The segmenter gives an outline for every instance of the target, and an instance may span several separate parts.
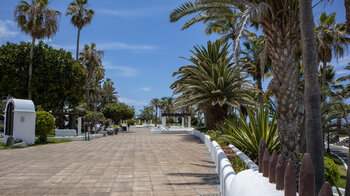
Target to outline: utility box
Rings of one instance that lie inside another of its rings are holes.
[[[8,137],[13,136],[14,140],[21,139],[25,142],[30,145],[35,143],[35,123],[36,115],[35,108],[34,104],[32,100],[16,99],[8,99],[5,110],[5,116],[4,131],[5,129],[4,138],[5,144]]]

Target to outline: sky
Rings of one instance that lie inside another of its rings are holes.
[[[89,7],[95,11],[95,15],[91,24],[87,26],[81,31],[80,40],[80,49],[84,44],[96,43],[96,48],[105,52],[103,62],[106,77],[111,78],[118,92],[119,100],[129,105],[134,106],[137,111],[149,103],[152,98],[159,98],[172,95],[172,91],[169,87],[176,79],[171,75],[182,66],[189,63],[179,57],[189,57],[193,45],[204,45],[209,40],[213,41],[220,38],[216,35],[207,36],[204,32],[204,24],[197,24],[184,31],[179,30],[187,19],[183,19],[176,23],[169,23],[169,13],[186,0],[147,0],[120,1],[112,0],[89,0]],[[71,0],[50,0],[49,8],[62,12],[59,29],[55,36],[45,42],[56,48],[62,48],[72,52],[75,58],[77,30],[70,22],[70,16],[65,16],[66,9]],[[19,0],[0,0],[0,45],[9,42],[31,41],[31,37],[19,31],[14,20],[14,7],[18,4]],[[345,21],[345,12],[343,0],[335,0],[332,5],[318,5],[314,10],[315,22],[324,9],[328,13],[337,12],[336,22],[340,23]],[[350,62],[350,53],[346,52],[345,56],[337,61],[335,59],[330,63],[336,66],[337,77],[348,74],[343,68]],[[269,80],[266,80],[264,86],[266,87]]]

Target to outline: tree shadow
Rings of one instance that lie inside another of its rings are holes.
[[[182,137],[181,139],[185,142],[197,143],[198,144],[203,144],[203,143],[200,139],[195,136],[191,135],[181,135]]]
[[[193,177],[198,178],[199,181],[198,182],[174,183],[166,183],[169,185],[219,185],[219,179],[217,174],[201,173],[168,173],[168,175],[173,176],[174,176]]]

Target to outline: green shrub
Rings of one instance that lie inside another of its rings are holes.
[[[130,119],[126,120],[126,123],[130,125],[134,125],[138,122],[137,121],[133,119]]]
[[[175,123],[175,122],[174,118],[171,117],[166,119],[166,123],[171,124]]]
[[[340,178],[340,173],[337,166],[332,159],[328,158],[329,157],[324,157],[325,169],[325,175],[326,181],[328,181],[332,186],[336,185],[336,183]]]
[[[268,106],[261,106],[260,109],[255,110],[247,109],[248,116],[247,120],[241,112],[240,115],[234,114],[234,118],[230,120],[226,120],[225,124],[221,127],[222,137],[228,141],[249,156],[252,160],[256,160],[258,156],[258,149],[261,137],[265,139],[266,146],[270,152],[276,151],[279,152],[279,139],[276,134],[277,132],[276,114],[270,117],[270,111]]]
[[[47,135],[54,130],[54,127],[55,123],[54,118],[50,113],[43,111],[38,111],[36,114],[36,135],[39,136],[39,141],[42,142],[46,142],[47,140]]]
[[[0,132],[4,132],[4,125],[0,125]]]

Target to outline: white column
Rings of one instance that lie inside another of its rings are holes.
[[[184,128],[184,125],[185,121],[184,123],[185,120],[183,116],[182,118],[182,128]]]
[[[82,123],[82,117],[78,117],[78,135],[81,135]]]
[[[166,126],[166,117],[164,115],[162,118],[162,127],[165,128]]]
[[[141,124],[141,122],[142,121],[138,120],[138,124]]]
[[[152,120],[151,119],[150,124],[152,124]]]
[[[191,116],[188,116],[188,128],[191,128]]]

